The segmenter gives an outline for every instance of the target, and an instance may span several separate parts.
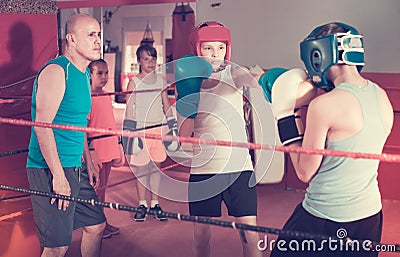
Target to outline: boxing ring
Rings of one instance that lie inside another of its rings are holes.
[[[233,147],[239,147],[251,149],[273,150],[286,153],[290,152],[336,156],[351,158],[359,158],[379,160],[382,162],[390,162],[396,163],[400,162],[400,156],[392,154],[379,154],[353,153],[337,151],[313,149],[307,149],[296,147],[275,146],[252,143],[243,143],[204,139],[189,137],[180,137],[164,136],[146,133],[144,129],[139,131],[127,132],[129,136],[148,138],[160,140],[175,141],[202,144],[212,144]],[[303,238],[323,240],[339,240],[342,244],[344,248],[346,244],[352,245],[361,240],[355,240],[338,234],[336,238],[332,238],[331,236],[306,233],[295,231],[287,231],[272,227],[264,226],[253,226],[221,219],[212,219],[201,217],[191,216],[178,212],[162,212],[169,218],[181,222],[194,222],[213,225],[212,226],[227,228],[237,231],[241,236],[242,240],[246,240],[243,231],[247,230],[259,232],[266,237],[268,235],[288,235]],[[85,204],[98,205],[114,211],[136,212],[140,209],[132,205],[121,204],[116,202],[102,202],[92,199],[83,199],[37,191],[22,187],[9,185],[0,183],[0,190],[8,190],[24,194],[19,197],[25,197],[29,195],[38,195],[43,197],[58,198]],[[26,120],[7,118],[0,117],[0,124],[11,124],[17,126],[35,126],[49,128],[53,128],[86,132],[95,132],[105,134],[122,136],[125,132],[117,130],[113,131],[104,129],[80,127],[38,122],[34,122]],[[400,245],[393,243],[388,244],[384,243],[371,242],[368,246],[372,249],[379,249],[393,253],[400,252]],[[11,220],[30,210],[26,210],[9,215],[1,217],[0,221]],[[0,155],[3,157],[23,153],[23,151],[11,151]],[[124,184],[131,180],[127,180],[108,185],[112,187]],[[259,246],[260,249],[266,249],[265,242],[261,240]],[[165,171],[175,168],[173,164],[162,171]],[[150,215],[156,214],[149,210],[146,212]],[[2,199],[3,202],[12,199]]]

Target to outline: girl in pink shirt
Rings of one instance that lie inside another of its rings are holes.
[[[111,167],[117,167],[121,166],[125,163],[125,159],[122,147],[118,142],[118,136],[107,136],[90,140],[91,137],[97,137],[102,135],[98,133],[89,133],[88,137],[91,142],[89,144],[92,160],[99,169],[99,174],[100,182],[99,187],[96,192],[100,201],[105,201],[105,193],[111,169]],[[108,95],[92,96],[92,108],[88,118],[88,127],[116,130],[116,123],[114,115],[111,97]],[[90,62],[89,66],[91,73],[91,89],[93,94],[99,94],[104,93],[103,88],[106,84],[108,80],[108,64],[102,59]],[[119,228],[118,228],[107,223],[103,234],[103,238],[108,238],[119,233]]]

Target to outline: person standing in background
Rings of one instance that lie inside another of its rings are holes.
[[[145,43],[139,47],[136,52],[137,60],[140,66],[139,74],[131,79],[128,84],[128,91],[133,91],[127,102],[127,107],[123,124],[124,130],[130,131],[151,126],[157,126],[154,128],[146,129],[146,133],[159,134],[163,133],[162,127],[160,126],[166,117],[169,130],[168,135],[177,135],[177,129],[176,120],[173,115],[165,86],[165,82],[162,76],[156,73],[157,50],[152,46]],[[166,150],[176,151],[178,148],[178,142],[163,142],[159,140],[132,138],[122,137],[128,140],[123,142],[125,153],[129,156],[128,160],[137,178],[136,183],[139,202],[139,209],[146,210],[148,206],[146,198],[147,187],[151,196],[150,206],[150,210],[157,212],[162,210],[158,200],[158,194],[161,181],[160,167],[162,162],[166,160]],[[133,216],[133,220],[140,222],[145,221],[147,214],[143,211],[139,211]],[[167,217],[163,214],[157,214],[153,217],[160,221],[166,221]]]
[[[118,143],[118,136],[107,136],[90,140],[90,137],[102,136],[97,133],[89,133],[88,136],[90,154],[92,159],[99,169],[99,175],[100,179],[99,186],[96,190],[99,200],[104,202],[110,172],[112,167],[119,167],[125,164],[125,158],[121,144]],[[88,117],[88,127],[99,128],[103,129],[116,130],[116,123],[114,115],[111,97],[108,95],[94,95],[92,98],[92,106],[91,111]],[[92,95],[105,93],[103,89],[106,85],[108,81],[108,74],[109,72],[107,63],[102,59],[93,61],[89,64]],[[108,238],[119,233],[120,232],[119,228],[111,225],[107,221],[103,236],[103,238]]]

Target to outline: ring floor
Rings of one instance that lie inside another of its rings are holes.
[[[113,210],[106,208],[105,210],[109,223],[120,228],[120,234],[111,237],[103,240],[101,257],[187,257],[191,256],[191,249],[193,226],[191,222],[181,221],[170,219],[163,223],[150,217],[144,222],[139,223],[132,220],[132,212]],[[40,250],[32,215],[32,211],[28,210],[23,214],[11,219],[0,221],[0,257],[29,257],[40,256]],[[260,226],[275,228],[281,228],[295,207],[304,197],[304,190],[289,190],[276,185],[257,185],[259,208],[258,222]],[[138,201],[133,174],[128,167],[112,168],[109,184],[127,180],[128,182],[114,186],[108,189],[106,195],[106,201],[129,205],[137,207]],[[230,228],[224,228],[212,226],[211,252],[213,257],[226,256],[241,257],[241,246],[237,232]],[[399,243],[400,233],[400,223],[398,219],[400,212],[400,201],[383,200],[383,214],[384,218],[382,243]],[[187,204],[160,199],[161,204],[165,211],[188,214]],[[71,257],[81,256],[79,248],[81,229],[73,232],[73,239],[66,256]],[[392,257],[400,256],[400,253],[382,253],[378,257]],[[267,237],[268,243],[277,237],[274,235],[260,234],[261,239]],[[233,221],[226,213],[227,210],[223,210],[222,220]],[[269,256],[268,246],[262,256]]]
[[[106,208],[105,212],[109,223],[120,228],[120,234],[111,237],[103,240],[101,257],[190,257],[193,232],[193,226],[191,222],[185,222],[171,219],[166,222],[161,222],[149,217],[145,222],[139,223],[132,220],[130,212],[113,210]],[[26,198],[17,201],[9,202],[0,202],[0,214],[8,213],[3,211],[8,208],[8,204],[13,205],[13,209],[21,205],[22,214],[10,219],[0,220],[0,257],[35,257],[40,256],[40,248],[31,210],[26,208],[30,203],[30,199]],[[257,185],[258,203],[258,225],[273,228],[281,228],[296,206],[304,197],[304,190],[287,189],[280,185]],[[111,187],[107,190],[105,201],[133,206],[137,206],[138,202],[135,183],[133,174],[129,168],[125,166],[120,168],[112,168],[109,180],[109,185],[123,181],[129,180],[129,182]],[[212,226],[211,251],[212,257],[228,256],[233,257],[241,257],[241,246],[237,232],[230,228],[223,228]],[[400,200],[383,200],[383,232],[382,243],[400,244]],[[188,214],[188,208],[186,203],[181,203],[160,199],[160,203],[164,211]],[[80,238],[82,231],[78,230],[73,233],[72,242],[66,256],[71,257],[80,257]],[[114,111],[117,127],[121,128],[124,111],[124,106],[116,105]],[[378,257],[400,257],[400,253],[381,252]],[[270,235],[260,234],[260,239],[267,237],[268,243],[275,239],[277,235]],[[233,222],[224,209],[221,219]],[[187,174],[172,172],[179,179],[186,179]],[[270,252],[268,248],[263,253],[263,257],[268,257]]]

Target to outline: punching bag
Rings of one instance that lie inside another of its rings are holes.
[[[177,4],[173,12],[172,44],[172,49],[173,61],[187,54],[192,53],[192,48],[191,50],[189,38],[191,33],[195,26],[195,15],[193,10],[189,4],[185,4],[181,3],[182,4]]]

